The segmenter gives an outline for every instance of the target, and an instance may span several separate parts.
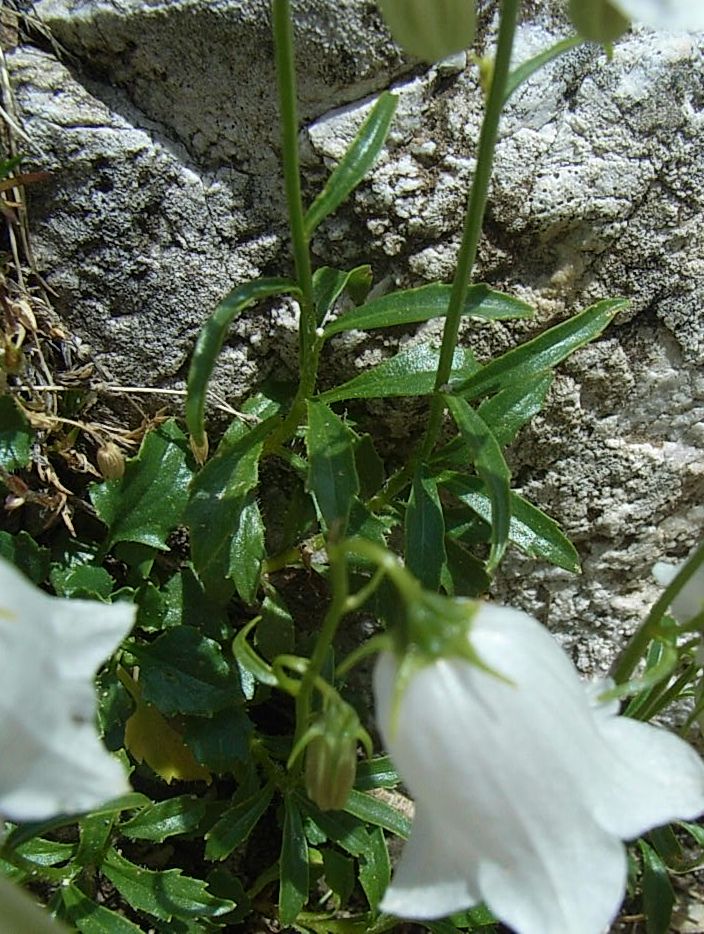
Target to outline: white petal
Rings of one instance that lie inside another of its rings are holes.
[[[388,749],[424,817],[421,839],[431,840],[430,850],[448,879],[453,895],[460,892],[459,879],[466,879],[468,906],[480,895],[500,919],[524,934],[592,934],[606,927],[617,911],[625,891],[626,859],[620,839],[674,817],[692,816],[704,809],[701,782],[704,769],[695,754],[681,741],[653,728],[631,723],[622,728],[612,706],[595,712],[573,666],[545,628],[521,612],[484,605],[474,619],[470,639],[481,660],[513,683],[500,679],[460,659],[439,659],[415,673],[401,696],[394,716],[393,676],[397,664],[393,655],[380,656],[374,676],[379,725]],[[429,894],[422,866],[422,845],[414,845],[408,869],[394,886],[394,913],[412,915]],[[665,756],[686,775],[664,788],[658,771]],[[619,807],[626,812],[617,828],[614,813]],[[403,911],[402,891],[408,897],[408,912]],[[631,759],[645,763],[644,768],[633,768]]]
[[[467,878],[468,867],[458,867],[456,857],[448,841],[429,813],[421,805],[416,808],[411,835],[394,870],[394,878],[380,905],[381,910],[397,916],[422,920],[442,917],[464,909],[480,901],[480,895],[471,888]]]
[[[0,657],[4,662],[3,690],[0,694],[0,812],[15,820],[43,819],[57,813],[86,810],[129,789],[122,765],[102,745],[95,730],[96,700],[93,678],[99,665],[112,653],[133,624],[135,608],[124,604],[110,606],[95,602],[53,598],[32,586],[14,567],[0,560]]]
[[[678,819],[692,819],[704,812],[704,765],[696,752],[685,742],[675,735],[655,726],[623,717],[606,717],[598,720],[599,729],[610,748],[609,773],[603,776],[603,792],[594,806],[597,817],[602,826],[624,839],[633,839],[652,827]]]
[[[671,31],[695,31],[704,30],[704,4],[699,0],[613,0],[614,5],[633,20],[654,28]]]
[[[674,599],[670,608],[670,612],[677,621],[684,624],[688,622],[704,610],[704,565],[700,565]],[[665,562],[657,562],[653,567],[653,575],[664,588],[672,581],[679,571],[682,564],[673,565]]]

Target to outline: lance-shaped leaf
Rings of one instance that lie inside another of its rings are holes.
[[[215,455],[195,477],[185,515],[191,534],[191,547],[194,566],[209,595],[215,600],[226,601],[232,593],[232,579],[236,582],[249,600],[255,588],[253,566],[262,556],[258,550],[259,540],[252,525],[256,522],[248,495],[258,484],[258,463],[273,423],[271,418],[251,429],[238,421],[232,423],[222,440]],[[260,407],[252,413],[264,418],[276,411],[273,402]],[[239,565],[245,543],[248,564],[245,569]]]
[[[146,435],[137,456],[128,461],[123,478],[90,486],[90,497],[99,517],[108,527],[108,546],[122,541],[138,543],[161,550],[167,550],[166,537],[182,520],[188,496],[188,488],[192,475],[188,462],[191,457],[184,434],[171,419]]]
[[[499,445],[505,446],[514,440],[520,428],[542,409],[545,398],[554,378],[553,373],[549,371],[518,385],[512,385],[485,400],[478,408],[478,413],[490,428]],[[432,460],[433,464],[456,465],[465,465],[468,459],[467,449],[460,435],[434,453]]]
[[[528,555],[548,562],[569,571],[577,573],[581,570],[579,557],[573,545],[560,529],[557,523],[516,493],[511,492],[511,518],[509,530],[509,540]],[[442,485],[485,520],[491,521],[491,501],[487,488],[481,479],[454,474],[449,474],[441,480]]]
[[[354,449],[356,440],[352,432],[338,416],[327,406],[319,402],[308,402],[308,425],[306,436],[309,465],[307,488],[314,496],[328,529],[334,529],[338,535],[344,535],[354,499],[359,491],[359,483],[355,464]]]
[[[491,547],[487,570],[492,571],[497,567],[504,553],[508,540],[511,511],[510,488],[510,473],[500,447],[483,419],[462,398],[446,395],[447,405],[469,450],[477,472],[486,485],[491,501]]]
[[[231,291],[218,305],[199,333],[189,369],[185,409],[186,421],[195,450],[206,451],[207,441],[204,426],[204,415],[207,387],[212,371],[230,325],[246,308],[256,302],[273,295],[298,293],[298,286],[294,281],[282,278],[263,278],[244,283]]]
[[[360,856],[359,869],[359,881],[372,909],[376,910],[389,884],[391,873],[391,867],[389,855],[384,833],[380,827],[373,827],[369,834],[369,845]]]
[[[581,36],[569,36],[527,60],[513,70],[508,76],[505,88],[504,105],[515,91],[535,73],[559,56],[584,43],[585,39]]]
[[[273,789],[271,785],[267,785],[235,803],[223,813],[221,817],[205,835],[206,844],[205,857],[210,860],[224,860],[232,851],[246,840],[269,806],[273,796]]]
[[[330,403],[353,398],[379,398],[401,396],[417,396],[430,394],[433,390],[440,353],[439,349],[430,344],[419,344],[405,350],[347,382],[323,393],[318,397],[319,401]],[[469,348],[457,347],[454,353],[450,378],[463,379],[481,369]]]
[[[452,383],[452,391],[469,399],[499,391],[511,385],[520,385],[526,380],[554,367],[576,350],[601,334],[618,312],[627,307],[627,300],[613,299],[599,302],[566,321],[551,328],[535,338],[493,360],[466,379]]]
[[[284,926],[292,924],[308,899],[309,881],[308,848],[301,815],[293,795],[289,794],[284,796],[284,823],[280,864],[279,919]]]
[[[171,836],[189,833],[197,828],[206,813],[205,801],[196,795],[181,795],[148,805],[135,816],[120,825],[120,832],[131,839],[146,840],[160,843]]]
[[[237,524],[233,532],[230,553],[230,574],[239,595],[245,603],[252,605],[255,601],[260,579],[262,563],[265,555],[265,527],[254,492],[250,492],[243,498]]]
[[[362,265],[348,271],[338,270],[332,267],[324,266],[317,269],[313,275],[313,294],[316,311],[316,317],[318,325],[322,325],[329,311],[343,292],[347,290],[355,303],[365,298],[371,285],[372,279],[372,271],[370,265]]]
[[[230,912],[235,906],[233,901],[216,897],[207,891],[206,883],[201,880],[182,875],[180,868],[160,872],[152,871],[136,865],[119,855],[115,850],[111,850],[102,866],[103,873],[132,907],[139,911],[143,911],[165,921],[175,918],[185,921],[200,918],[214,918]]]
[[[363,330],[422,322],[446,315],[453,286],[435,283],[413,289],[388,294],[347,312],[325,327],[325,338],[340,332],[354,329]],[[492,289],[483,283],[469,286],[461,316],[472,316],[486,320],[499,320],[530,317],[534,310],[527,303]]]
[[[344,808],[346,812],[370,824],[384,828],[404,839],[410,835],[411,822],[405,814],[387,804],[381,799],[353,789]]]
[[[446,560],[444,539],[445,535],[445,528],[442,508],[438,494],[436,480],[421,467],[415,473],[405,515],[405,544],[404,555],[406,565],[426,589],[437,590],[440,583],[442,570]]]
[[[384,144],[398,100],[397,96],[385,91],[380,96],[360,128],[348,150],[331,174],[327,182],[306,213],[304,221],[306,235],[310,237],[323,219],[334,211],[360,183],[377,158]]]
[[[112,934],[140,934],[142,928],[138,927],[121,915],[91,900],[75,884],[71,884],[61,890],[61,896],[66,912],[67,918],[81,934],[104,934],[108,931]],[[40,929],[32,927],[32,931],[40,934]],[[58,931],[66,931],[62,926]]]

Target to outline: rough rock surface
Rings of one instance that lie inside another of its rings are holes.
[[[466,324],[462,337],[484,358],[601,298],[625,294],[632,304],[601,340],[577,353],[562,369],[544,413],[522,433],[512,452],[513,474],[524,493],[560,521],[581,550],[585,572],[579,579],[515,556],[508,563],[496,594],[550,619],[585,671],[604,670],[623,632],[633,627],[656,591],[648,573],[654,559],[683,556],[704,528],[704,227],[704,42],[692,36],[654,34],[636,27],[616,48],[611,62],[597,47],[583,46],[553,63],[514,95],[503,120],[479,272],[480,277],[535,304],[536,319],[515,326]],[[233,283],[288,267],[267,10],[265,0],[39,0],[34,9],[59,45],[20,46],[8,55],[19,110],[41,161],[55,176],[31,206],[35,250],[57,297],[57,309],[122,383],[180,385],[198,325]],[[393,85],[402,98],[388,147],[363,187],[321,230],[314,247],[321,264],[372,262],[378,282],[407,285],[451,275],[482,111],[476,69],[457,63],[428,69],[406,61],[392,48],[370,2],[302,0],[295,4],[309,193],[313,193],[368,109],[372,93]],[[295,360],[294,309],[276,305],[239,321],[227,345],[217,387],[233,403],[259,378]],[[440,333],[437,322],[402,336],[339,340],[323,381],[349,376],[405,343]],[[567,33],[556,3],[528,4],[515,49],[518,63]],[[415,403],[382,410],[389,437],[402,439],[417,422]],[[489,3],[481,19],[480,43],[492,44],[494,26]]]

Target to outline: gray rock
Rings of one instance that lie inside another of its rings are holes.
[[[533,322],[464,326],[461,337],[485,359],[605,296],[626,295],[632,304],[601,341],[578,352],[559,373],[544,413],[522,434],[510,453],[517,487],[561,522],[582,553],[585,575],[576,578],[513,555],[496,587],[496,596],[550,619],[585,671],[604,670],[624,632],[633,627],[657,592],[648,570],[656,558],[683,556],[704,528],[704,328],[703,137],[704,59],[701,40],[635,29],[617,45],[611,62],[597,47],[580,47],[550,65],[514,94],[502,123],[478,276],[531,302],[538,310]],[[258,274],[288,271],[267,5],[263,0],[41,0],[35,8],[67,56],[26,46],[8,55],[17,99],[27,132],[48,157],[53,179],[31,206],[35,248],[67,325],[86,339],[120,382],[180,386],[198,326],[230,286]],[[390,46],[371,3],[304,0],[295,4],[308,194],[313,194],[367,112],[374,92],[393,84],[401,99],[387,150],[348,204],[322,225],[313,247],[318,261],[332,265],[370,261],[385,288],[451,276],[483,107],[475,69],[413,67]],[[295,308],[276,302],[236,323],[215,384],[234,403],[263,375],[295,366]],[[321,378],[328,384],[350,376],[406,343],[440,335],[437,321],[405,335],[337,338]],[[567,33],[557,3],[529,5],[514,55],[520,62]],[[394,446],[417,425],[422,404],[372,405]],[[496,23],[484,12],[481,39],[491,44]]]

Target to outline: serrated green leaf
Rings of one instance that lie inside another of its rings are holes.
[[[382,487],[386,478],[384,461],[377,452],[370,434],[364,434],[357,438],[354,451],[356,468],[360,484],[360,493],[362,500],[371,499]]]
[[[292,925],[308,898],[309,881],[308,844],[305,836],[301,814],[292,795],[284,795],[284,822],[280,860],[279,919],[282,925]]]
[[[344,535],[354,499],[359,491],[359,482],[356,471],[354,455],[355,438],[351,431],[334,412],[322,403],[308,401],[308,423],[306,438],[309,466],[307,489],[314,494],[318,506],[328,528],[340,537]]]
[[[483,481],[491,502],[491,547],[486,570],[491,571],[497,567],[504,553],[508,542],[511,514],[510,473],[501,449],[483,420],[463,398],[445,395],[446,402],[463,439],[469,450],[476,470]]]
[[[78,820],[79,834],[79,842],[75,857],[76,865],[83,867],[91,867],[100,866],[112,839],[115,815],[103,816],[95,816],[90,814],[82,817]]]
[[[265,528],[255,494],[251,492],[243,498],[236,528],[233,532],[230,550],[229,577],[233,580],[236,589],[243,602],[250,605],[256,601],[261,575],[262,564],[265,557]]]
[[[19,407],[10,396],[0,394],[0,467],[9,473],[26,467],[29,462],[33,437],[33,433],[24,415]]]
[[[304,220],[305,233],[309,238],[323,219],[334,211],[360,183],[377,158],[384,144],[398,100],[397,96],[385,91],[379,97],[357,133],[352,143],[328,179],[323,189],[307,211]]]
[[[665,864],[655,850],[642,839],[638,842],[643,864],[642,887],[643,895],[643,907],[646,920],[646,928],[647,934],[669,934],[673,908],[675,903],[675,896]]]
[[[316,318],[318,326],[322,326],[328,313],[340,296],[346,289],[356,295],[368,291],[372,280],[372,271],[370,265],[362,265],[348,271],[344,271],[325,266],[317,268],[312,276],[313,286],[313,294],[316,311]]]
[[[438,348],[430,344],[419,344],[405,350],[343,384],[320,394],[316,399],[327,404],[354,398],[380,398],[400,396],[419,396],[433,393],[440,352]],[[451,376],[456,379],[462,379],[478,371],[480,367],[469,348],[458,347],[454,352]]]
[[[160,843],[171,836],[190,833],[197,828],[206,812],[205,801],[194,795],[182,795],[149,805],[141,810],[138,814],[120,825],[120,832],[129,839],[146,840]]]
[[[183,875],[179,868],[161,872],[148,870],[132,863],[113,850],[108,853],[102,867],[103,872],[132,907],[166,921],[176,918],[183,920],[218,917],[231,911],[236,906],[231,901],[215,897],[206,890],[206,883],[201,880]]]
[[[58,596],[68,597],[95,598],[107,602],[115,586],[115,581],[105,569],[99,566],[87,564],[68,568],[54,567],[51,572],[50,577],[51,583]]]
[[[426,589],[437,590],[440,583],[442,569],[446,561],[445,543],[445,528],[442,508],[438,494],[436,480],[421,466],[416,470],[412,483],[411,492],[405,512],[405,543],[404,554],[405,564]]]
[[[256,825],[268,808],[273,796],[273,788],[269,784],[225,811],[222,816],[205,835],[206,844],[205,855],[207,860],[225,860],[234,849],[246,841]]]
[[[108,547],[122,541],[139,543],[163,551],[167,550],[166,537],[183,519],[192,472],[188,464],[190,457],[185,436],[171,419],[147,434],[136,457],[128,460],[123,478],[91,485],[90,497],[98,515],[108,528]]]
[[[369,824],[380,827],[390,831],[405,840],[410,835],[411,822],[408,817],[378,798],[354,789],[350,792],[344,811]]]
[[[22,530],[14,536],[5,531],[0,531],[0,557],[5,559],[16,567],[36,585],[45,581],[49,573],[49,552],[46,548],[39,546],[29,534]]]
[[[359,881],[372,910],[376,910],[390,882],[391,868],[389,855],[383,830],[379,827],[374,827],[369,834],[369,847],[360,855],[359,866]]]
[[[566,321],[551,328],[529,341],[493,360],[465,379],[451,381],[451,391],[468,399],[499,391],[508,387],[522,385],[525,381],[554,367],[575,351],[602,333],[618,312],[627,307],[628,301],[621,299],[613,299],[599,302]]]
[[[168,630],[149,645],[130,644],[130,650],[140,662],[140,683],[143,701],[155,706],[163,715],[187,714],[209,717],[218,711],[238,703],[243,697],[237,673],[225,658],[220,645],[189,626],[179,626]]]
[[[579,557],[573,545],[560,529],[557,523],[513,491],[511,497],[511,518],[509,530],[509,540],[528,555],[547,561],[557,566],[575,573],[580,571]],[[485,486],[479,478],[467,477],[456,474],[450,474],[442,480],[442,484],[486,521],[490,521],[491,513],[490,500]]]
[[[203,450],[207,444],[204,426],[204,413],[208,383],[228,329],[234,320],[253,303],[272,296],[282,294],[299,294],[298,286],[294,281],[281,278],[262,278],[236,287],[220,302],[199,333],[191,361],[187,384],[187,395],[185,407],[186,422],[195,447]]]
[[[141,929],[118,913],[96,903],[89,898],[76,886],[72,884],[61,889],[61,898],[66,911],[67,918],[81,934],[130,934],[140,934]]]
[[[422,322],[445,316],[449,305],[452,286],[439,283],[434,283],[417,288],[395,292],[380,297],[347,312],[328,324],[324,329],[326,338],[341,332],[351,330],[368,330]],[[499,320],[529,317],[534,311],[527,303],[495,290],[484,284],[476,284],[469,287],[461,314],[487,320]]]
[[[233,707],[216,713],[211,719],[190,718],[185,725],[184,738],[198,762],[215,772],[222,774],[232,770],[237,763],[246,761],[250,753],[250,739],[253,729],[252,723],[241,707]]]
[[[233,538],[239,534],[243,511],[249,502],[248,495],[258,484],[258,465],[265,441],[274,424],[276,405],[264,404],[253,413],[264,420],[254,428],[249,428],[237,420],[231,424],[221,442],[215,455],[195,477],[185,515],[191,534],[191,547],[194,566],[210,597],[224,603],[232,593],[233,553]],[[247,583],[246,573],[241,583]]]

